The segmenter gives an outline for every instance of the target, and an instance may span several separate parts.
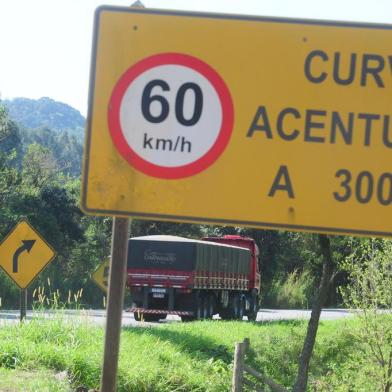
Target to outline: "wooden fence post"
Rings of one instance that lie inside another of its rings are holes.
[[[232,387],[232,392],[243,392],[243,386],[245,385],[249,387],[251,391],[260,392],[266,392],[263,388],[257,385],[257,383],[267,384],[273,392],[288,392],[288,390],[283,387],[261,373],[246,365],[245,362],[245,355],[248,351],[250,347],[250,342],[249,338],[244,338],[244,341],[241,343],[236,343],[235,347],[234,360],[233,370]],[[246,373],[252,376],[256,379],[256,383],[250,380],[245,377]]]
[[[248,338],[244,338],[244,342],[243,340],[244,346],[244,355],[248,353],[250,346],[250,339]]]
[[[244,363],[245,347],[245,343],[243,342],[241,343],[236,343],[235,349],[234,360],[233,370],[232,387],[232,392],[242,392],[243,390],[243,373]]]

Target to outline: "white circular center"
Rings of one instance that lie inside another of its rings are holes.
[[[135,79],[128,87],[122,99],[120,109],[120,123],[123,134],[130,148],[143,159],[155,165],[166,167],[179,167],[196,161],[208,152],[214,144],[220,132],[222,121],[222,108],[218,94],[208,79],[198,72],[185,66],[179,65],[160,65],[145,71]]]

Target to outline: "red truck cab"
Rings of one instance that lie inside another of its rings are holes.
[[[248,275],[249,281],[249,288],[259,290],[260,283],[259,259],[260,255],[259,248],[253,239],[249,237],[244,237],[237,235],[225,235],[221,237],[203,237],[202,240],[206,241],[222,243],[226,244],[240,247],[245,248],[250,250],[252,258],[252,265]]]

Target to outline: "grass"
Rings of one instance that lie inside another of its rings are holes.
[[[133,328],[123,328],[120,353],[118,391],[149,392],[200,391],[230,391],[234,343],[249,336],[252,349],[247,360],[248,364],[263,371],[287,387],[291,386],[296,375],[298,357],[306,330],[306,323],[301,321],[260,323],[209,321],[202,322],[165,324],[157,327]],[[22,325],[5,325],[0,328],[0,391],[69,391],[71,387],[83,386],[99,389],[104,331],[86,321],[71,323],[59,316],[52,319],[38,319]],[[310,391],[366,391],[366,385],[361,389],[343,389],[347,379],[355,378],[361,370],[353,360],[360,350],[354,343],[350,330],[357,327],[357,320],[321,322],[313,361],[310,370]],[[54,375],[65,370],[69,381],[53,383]],[[19,379],[30,379],[21,390]]]
[[[21,391],[42,392],[61,392],[70,390],[69,385],[67,381],[56,376],[55,372],[47,369],[37,369],[33,371],[30,371],[18,369],[4,369],[0,368],[0,392],[17,392]]]
[[[269,300],[274,306],[282,309],[309,308],[309,303],[312,303],[311,299],[314,291],[314,280],[308,271],[301,271],[296,270],[285,277],[285,279],[275,279],[273,282],[268,294]]]

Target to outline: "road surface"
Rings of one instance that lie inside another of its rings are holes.
[[[62,311],[58,311],[54,313],[50,311],[41,312],[35,311],[34,312],[30,311],[27,312],[27,320],[38,317],[50,318],[59,313],[63,315],[65,319],[75,319],[86,320],[96,325],[105,325],[106,315],[105,310],[81,310],[77,311],[67,310]],[[257,322],[280,320],[292,320],[309,319],[311,311],[309,310],[295,310],[273,309],[260,309],[257,316]],[[350,316],[353,314],[350,311],[342,309],[324,309],[321,314],[321,320],[332,320]],[[14,323],[19,321],[20,312],[16,310],[2,310],[0,313],[0,325],[8,323]],[[143,323],[135,321],[132,313],[123,312],[122,323],[123,326],[130,326],[153,325],[157,323]],[[178,316],[168,316],[168,318],[160,323],[181,321]]]

